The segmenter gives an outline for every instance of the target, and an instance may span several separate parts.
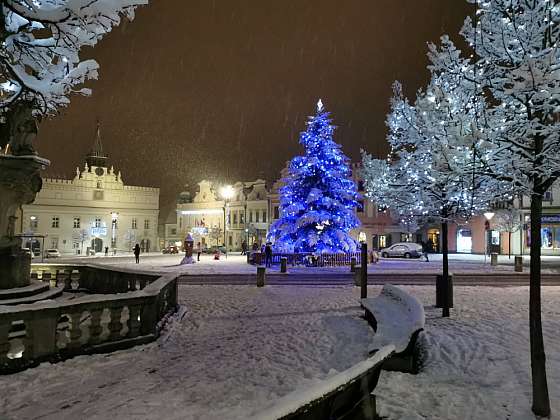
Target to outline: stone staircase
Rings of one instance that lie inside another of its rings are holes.
[[[38,301],[57,298],[63,294],[63,287],[55,287],[51,288],[48,282],[35,281],[31,281],[30,285],[22,287],[5,289],[0,289],[0,305],[12,305],[33,303]]]

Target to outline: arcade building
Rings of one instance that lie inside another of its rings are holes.
[[[104,153],[101,141],[100,128],[98,124],[92,150],[86,157],[83,167],[77,167],[74,179],[42,178],[43,186],[32,204],[22,206],[17,224],[17,228],[24,238],[23,245],[32,250],[35,255],[40,255],[44,249],[56,249],[62,254],[75,255],[107,252],[111,253],[129,251],[138,243],[143,252],[158,251],[157,228],[159,209],[159,188],[124,185],[121,173],[108,164],[108,156]]]

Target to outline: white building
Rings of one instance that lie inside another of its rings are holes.
[[[115,172],[112,166],[107,165],[107,156],[103,152],[98,126],[93,150],[88,155],[83,169],[77,168],[75,177],[71,180],[63,179],[43,178],[43,187],[32,204],[23,206],[19,227],[20,232],[27,236],[24,245],[36,251],[42,247],[43,237],[45,249],[55,248],[64,254],[83,254],[90,248],[96,252],[103,252],[108,248],[109,252],[118,251],[129,251],[137,242],[144,252],[153,251],[158,249],[157,230],[159,207],[159,188],[124,185],[120,172]]]
[[[262,243],[266,240],[269,224],[269,208],[268,193],[265,180],[259,180],[248,182],[237,182],[232,186],[231,195],[227,200],[220,196],[220,187],[205,180],[199,182],[199,190],[191,201],[182,200],[177,205],[177,223],[165,223],[166,245],[173,245],[178,238],[184,238],[189,231],[194,237],[196,242],[201,242],[202,247],[220,246],[225,243],[228,250],[240,251],[244,240],[250,248],[253,242]]]

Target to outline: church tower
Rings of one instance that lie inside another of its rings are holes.
[[[92,149],[86,156],[86,162],[89,167],[99,167],[108,168],[108,156],[104,153],[101,141],[100,128],[100,123],[98,119],[97,123],[95,139],[94,144]]]

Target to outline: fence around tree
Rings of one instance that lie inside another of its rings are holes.
[[[171,274],[162,276],[146,273],[137,273],[104,269],[83,265],[79,266],[53,265],[44,264],[32,268],[35,272],[39,271],[39,279],[51,282],[63,281],[67,292],[77,292],[79,297],[58,301],[46,301],[10,306],[0,306],[0,373],[8,373],[20,370],[46,360],[54,361],[77,355],[112,351],[152,341],[159,335],[165,320],[177,309],[177,275]]]
[[[273,253],[271,261],[273,265],[280,264],[282,258],[287,258],[287,264],[293,266],[300,265],[322,267],[347,266],[351,265],[352,258],[355,258],[359,263],[360,259],[360,252],[353,252],[349,253],[325,253],[321,254],[305,253]],[[248,262],[258,265],[265,263],[265,257],[264,253],[258,252],[253,252],[249,255]]]

